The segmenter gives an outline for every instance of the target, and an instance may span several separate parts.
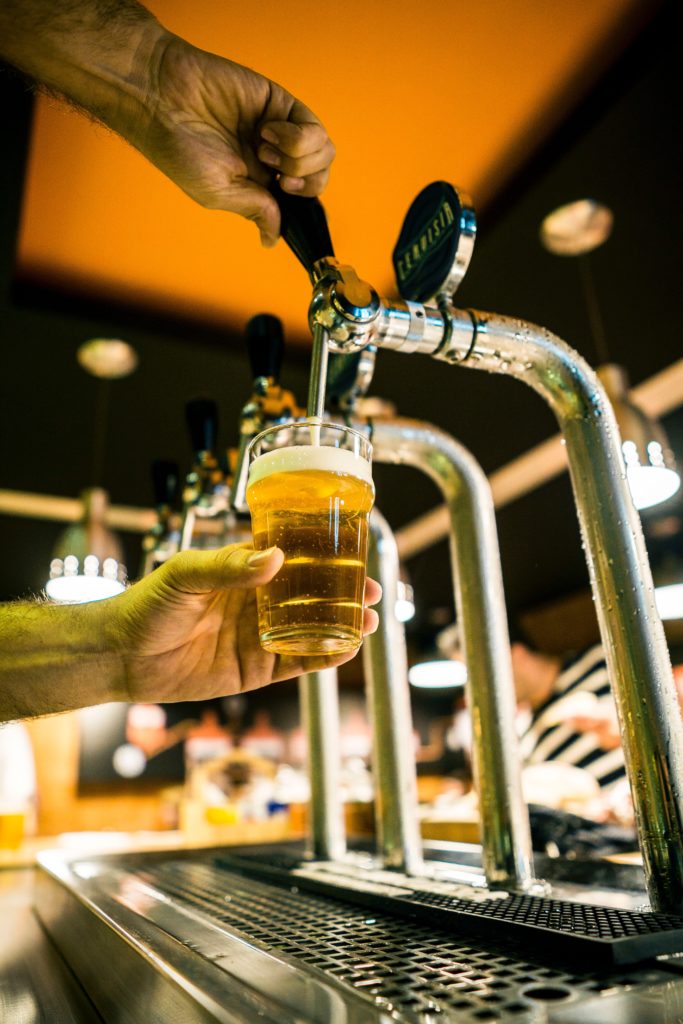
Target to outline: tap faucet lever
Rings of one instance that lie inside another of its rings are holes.
[[[284,349],[283,323],[275,316],[263,313],[252,317],[246,327],[246,345],[253,377],[252,394],[240,413],[240,436],[230,493],[230,505],[233,510],[240,513],[247,512],[246,493],[248,474],[248,449],[253,438],[270,424],[301,414],[294,395],[281,387],[279,381]]]
[[[325,211],[320,201],[316,198],[290,195],[282,190],[278,183],[274,183],[271,190],[279,205],[281,216],[281,233],[284,240],[307,271],[312,281],[316,280],[316,264],[325,259],[334,257],[334,249],[330,235]]]
[[[275,384],[279,383],[284,347],[284,341],[282,324],[279,318],[270,314],[263,313],[252,317],[246,327],[246,345],[253,378],[255,382],[262,380]]]
[[[196,519],[216,516],[224,513],[227,506],[227,494],[225,484],[225,474],[216,456],[216,442],[218,430],[218,410],[215,401],[205,398],[195,398],[186,403],[186,419],[193,451],[193,465],[186,479],[183,495],[183,517],[180,546],[183,551],[192,546],[193,533]]]
[[[204,453],[213,453],[215,449],[218,427],[218,412],[216,404],[213,400],[202,398],[195,398],[186,403],[186,421],[188,428],[193,452],[200,457]]]
[[[177,517],[174,511],[174,507],[179,495],[180,472],[177,463],[162,459],[154,459],[151,465],[151,480],[157,519],[153,527],[147,533],[142,541],[143,557],[140,575],[145,576],[174,553],[178,549],[179,535],[177,529]]]
[[[282,236],[306,270],[314,286],[327,274],[329,261],[334,262],[334,251],[324,209],[320,201],[314,198],[292,196],[285,193],[277,183],[271,188],[280,208]],[[307,416],[323,419],[325,406],[325,384],[327,372],[327,358],[329,334],[327,325],[316,321],[312,324],[313,344],[307,406]]]
[[[151,475],[155,506],[158,510],[172,507],[178,498],[179,490],[179,468],[177,462],[161,459],[154,459],[151,466]]]

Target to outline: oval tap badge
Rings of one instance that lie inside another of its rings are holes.
[[[441,291],[451,296],[463,278],[470,261],[476,233],[476,218],[470,201],[447,182],[437,181],[424,188],[413,202],[405,218],[393,255],[393,263],[399,292],[404,300],[426,302]]]

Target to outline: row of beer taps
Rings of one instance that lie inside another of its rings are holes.
[[[242,411],[239,446],[222,464],[213,453],[215,434],[207,406],[187,408],[196,461],[185,486],[182,525],[174,528],[167,501],[159,501],[159,527],[147,540],[146,568],[151,568],[176,548],[243,539],[249,526],[245,517],[246,452],[250,439],[264,427],[293,418],[334,413],[372,437],[374,461],[413,465],[436,482],[449,509],[451,554],[456,610],[468,672],[467,697],[473,724],[473,766],[480,807],[483,870],[489,887],[529,892],[535,885],[528,815],[522,796],[514,721],[514,692],[498,542],[490,487],[474,456],[436,426],[406,419],[363,419],[358,401],[368,390],[378,349],[427,354],[448,364],[516,377],[539,393],[553,409],[565,439],[571,478],[609,673],[616,700],[650,902],[653,909],[683,913],[683,731],[664,633],[655,608],[651,576],[640,521],[626,484],[617,426],[609,403],[594,372],[576,352],[546,330],[518,320],[453,306],[453,296],[468,266],[477,226],[469,200],[443,181],[424,188],[410,208],[393,255],[400,298],[387,300],[335,256],[321,203],[279,194],[284,237],[309,274],[313,292],[308,315],[313,336],[310,389],[305,411],[279,384],[280,349],[274,318],[255,318],[248,339],[254,382],[251,398]],[[418,828],[405,638],[394,611],[398,568],[396,545],[386,520],[374,510],[369,572],[384,585],[379,631],[363,645],[364,673],[373,723],[378,855],[383,865],[415,876],[425,871]],[[338,792],[338,709],[336,689],[328,671],[301,678],[302,708],[309,740],[311,787],[311,852],[315,857],[334,861],[345,857],[345,841]]]

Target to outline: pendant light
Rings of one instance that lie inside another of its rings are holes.
[[[542,245],[554,255],[576,257],[580,273],[581,284],[592,336],[599,364],[596,372],[614,409],[621,437],[626,474],[635,507],[640,510],[656,505],[672,497],[680,487],[680,477],[664,431],[660,423],[645,413],[630,397],[628,375],[623,367],[610,361],[602,318],[589,255],[610,237],[614,217],[607,207],[593,200],[585,199],[564,205],[550,213],[542,222],[540,233]]]
[[[461,653],[457,623],[446,627],[439,632],[433,645],[421,660],[410,668],[408,676],[411,686],[423,689],[454,689],[464,687],[467,680],[467,668]]]
[[[101,486],[93,486],[82,493],[83,516],[80,522],[69,526],[60,536],[55,546],[50,567],[50,576],[44,591],[51,600],[62,603],[82,603],[114,596],[125,588],[126,574],[121,543],[107,525],[108,494]],[[137,366],[137,356],[133,347],[118,339],[94,339],[81,345],[77,354],[78,362],[87,372],[99,379],[93,438],[92,480],[102,480],[106,434],[110,381],[130,375]]]
[[[679,620],[683,619],[683,560],[680,543],[680,533],[678,533],[679,543],[679,551],[669,549],[653,568],[653,575],[655,586],[655,600],[660,618],[664,621]]]

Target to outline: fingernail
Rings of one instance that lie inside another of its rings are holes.
[[[266,248],[273,248],[277,243],[279,237],[270,235],[262,231],[260,234],[262,246]]]
[[[261,551],[254,551],[249,554],[247,558],[247,564],[251,567],[258,567],[266,563],[275,550],[275,546],[273,546]]]
[[[261,130],[261,137],[266,141],[274,144],[278,144],[279,140],[277,134],[271,129],[266,127]]]
[[[283,177],[280,181],[281,186],[287,191],[291,192],[300,191],[304,188],[305,182],[303,178],[295,177]]]
[[[262,146],[259,151],[259,157],[261,161],[273,167],[279,167],[281,162],[279,154],[268,146]]]

